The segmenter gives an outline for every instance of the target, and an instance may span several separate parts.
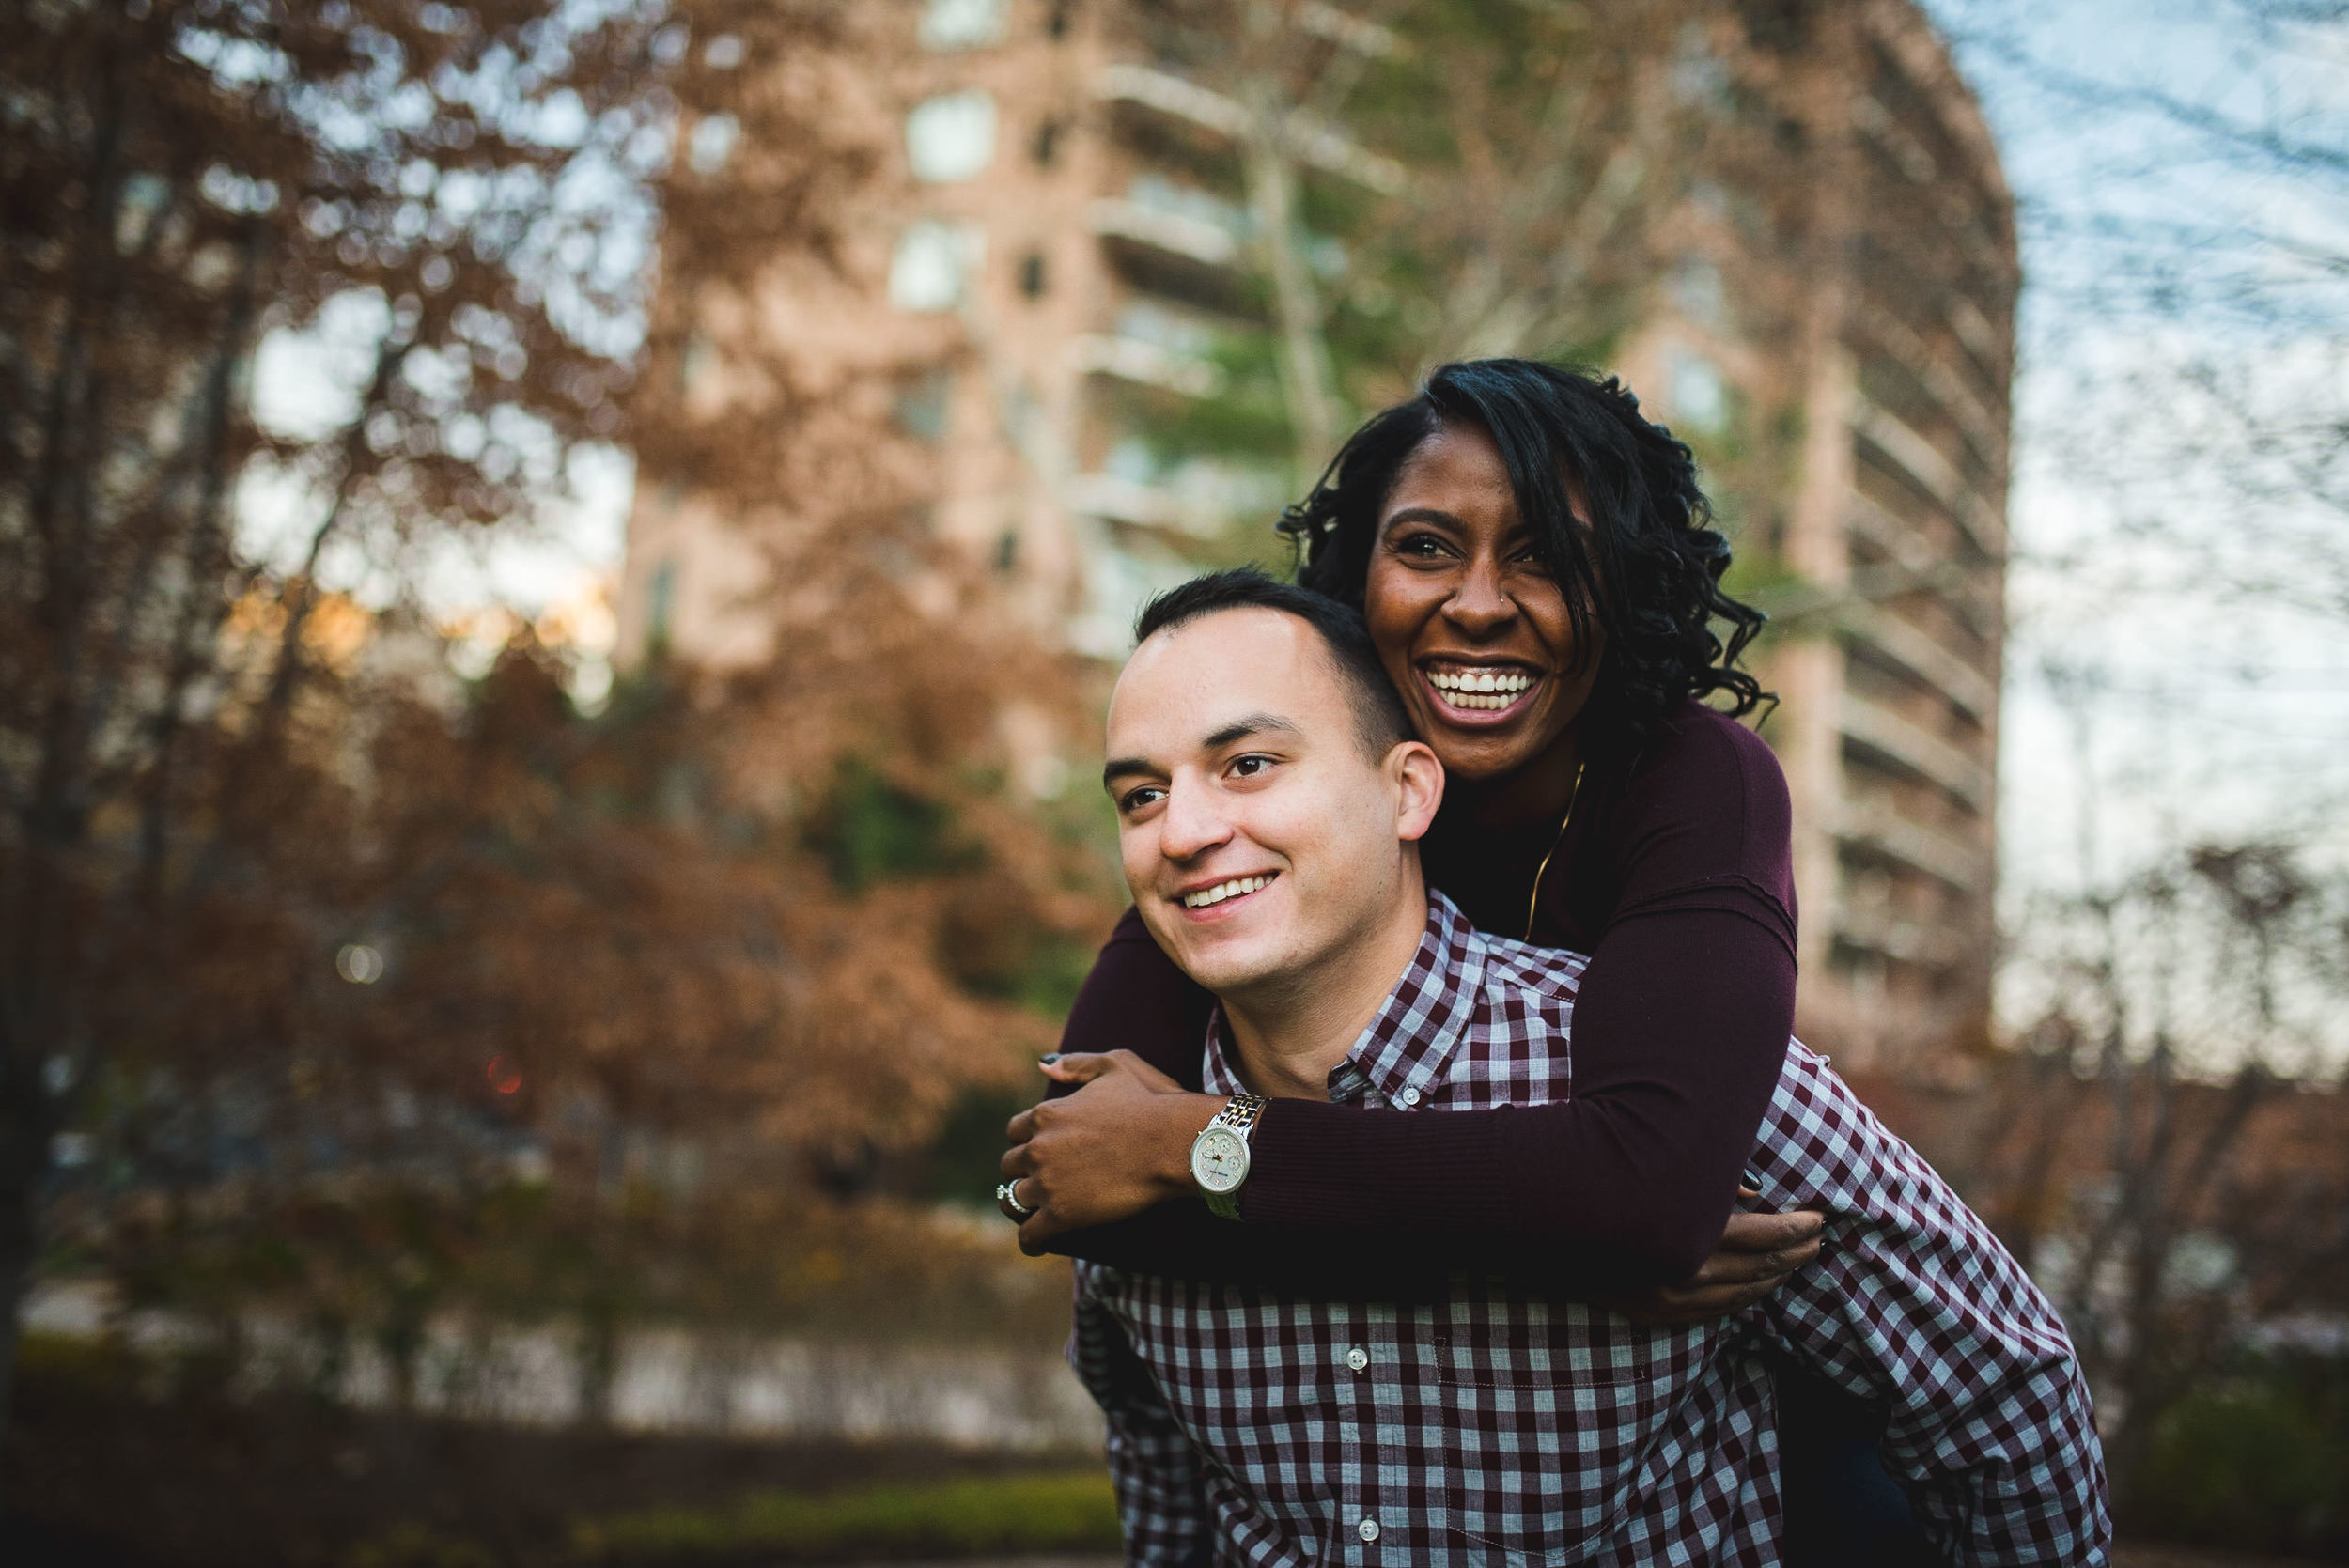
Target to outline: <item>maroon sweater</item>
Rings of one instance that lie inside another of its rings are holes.
[[[1554,822],[1496,831],[1442,815],[1422,847],[1425,873],[1483,930],[1520,938],[1533,899],[1532,941],[1590,954],[1574,1015],[1574,1097],[1557,1104],[1428,1115],[1278,1098],[1257,1124],[1240,1227],[1215,1220],[1192,1199],[1163,1205],[1136,1219],[1066,1235],[1054,1250],[1153,1272],[1276,1284],[1302,1273],[1326,1285],[1337,1268],[1366,1293],[1404,1290],[1429,1268],[1550,1258],[1563,1277],[1607,1287],[1680,1281],[1718,1245],[1783,1058],[1795,1007],[1796,934],[1788,792],[1774,755],[1750,730],[1690,701],[1632,754],[1592,757],[1570,827],[1535,894],[1534,869],[1550,846]],[[1199,1086],[1208,996],[1173,967],[1130,908],[1104,947],[1067,1019],[1063,1051],[1130,1049],[1190,1088]]]

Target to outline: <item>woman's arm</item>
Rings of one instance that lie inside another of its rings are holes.
[[[1574,1098],[1548,1105],[1426,1115],[1277,1099],[1260,1118],[1241,1212],[1248,1221],[1315,1227],[1466,1225],[1553,1244],[1602,1246],[1633,1262],[1649,1283],[1682,1281],[1696,1271],[1721,1238],[1746,1162],[1782,1065],[1793,1017],[1794,967],[1779,938],[1760,922],[1719,907],[1709,893],[1702,905],[1659,908],[1611,926],[1584,973],[1573,1022]]]
[[[1573,1024],[1575,1098],[1551,1105],[1422,1114],[1279,1098],[1267,1107],[1252,1140],[1252,1170],[1241,1202],[1247,1226],[1302,1232],[1382,1230],[1455,1236],[1470,1254],[1516,1254],[1529,1242],[1605,1250],[1617,1282],[1658,1285],[1692,1277],[1723,1237],[1744,1164],[1781,1066],[1793,1012],[1793,964],[1770,926],[1719,906],[1735,899],[1711,888],[1618,923],[1585,970]],[[1027,1245],[1121,1264],[1175,1238],[1162,1221],[1149,1245],[1130,1227],[1102,1223],[1189,1192],[1188,1144],[1222,1101],[1128,1072],[1089,1076],[1081,1115],[1042,1107],[1015,1120],[1006,1172],[1032,1171],[1024,1199],[1048,1210],[1022,1229]],[[1108,946],[1063,1039],[1063,1052],[1129,1049],[1169,1079],[1187,1065],[1195,1083],[1202,1053],[1199,1036],[1173,1043],[1206,1008],[1170,993],[1185,981],[1147,938],[1122,931]],[[1246,1254],[1225,1222],[1177,1227],[1199,1246],[1221,1240],[1223,1264]],[[1176,1010],[1191,1014],[1179,1033],[1164,1023]]]

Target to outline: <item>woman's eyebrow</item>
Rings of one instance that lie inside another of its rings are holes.
[[[1438,508],[1426,506],[1408,506],[1400,509],[1388,518],[1381,527],[1382,531],[1398,523],[1409,521],[1426,522],[1455,528],[1464,526],[1456,516]]]

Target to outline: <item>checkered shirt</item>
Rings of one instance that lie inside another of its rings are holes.
[[[2105,1563],[2109,1536],[2101,1453],[2077,1358],[2051,1307],[2001,1246],[1920,1157],[1887,1131],[1816,1054],[1794,1044],[1751,1162],[1768,1208],[1822,1207],[1830,1219],[1825,1253],[1771,1299],[1726,1322],[1650,1329],[1595,1306],[1532,1297],[1501,1280],[1455,1276],[1447,1299],[1417,1305],[1304,1298],[1237,1285],[1165,1279],[1079,1262],[1070,1361],[1108,1416],[1108,1451],[1132,1564],[1777,1563],[1781,1554],[1776,1412],[1765,1345],[1791,1354],[1889,1414],[1883,1454],[1945,1560],[1970,1564]],[[1571,1094],[1570,1019],[1584,959],[1475,933],[1441,893],[1431,893],[1428,929],[1407,973],[1330,1080],[1332,1100],[1426,1110],[1546,1103]],[[1211,1028],[1205,1068],[1210,1093],[1242,1088]]]

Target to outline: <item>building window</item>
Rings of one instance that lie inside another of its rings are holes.
[[[1032,148],[1034,160],[1038,166],[1049,167],[1054,163],[1065,128],[1064,123],[1058,119],[1047,118],[1037,128]]]
[[[994,558],[996,571],[1005,574],[1013,572],[1018,567],[1019,537],[1016,531],[1006,530],[998,538]]]
[[[1048,16],[1047,30],[1049,37],[1055,40],[1065,39],[1069,30],[1074,7],[1071,0],[1051,0]]]
[[[717,351],[707,334],[697,331],[689,334],[678,361],[678,391],[690,397],[706,383],[717,364]]]
[[[1702,257],[1685,258],[1672,273],[1670,294],[1676,308],[1689,320],[1715,332],[1727,329],[1726,293],[1719,269]]]
[[[938,312],[953,310],[962,303],[984,254],[984,232],[977,225],[923,221],[909,225],[900,238],[893,256],[888,284],[889,300],[897,308],[912,312]]]
[[[688,142],[688,162],[697,174],[713,175],[724,167],[739,137],[739,121],[730,114],[714,114],[703,117],[694,126]]]
[[[985,47],[1000,42],[1004,37],[1008,0],[926,0],[917,36],[924,48],[945,52]]]
[[[1021,258],[1019,272],[1019,286],[1022,294],[1031,299],[1039,298],[1046,289],[1046,263],[1042,253],[1033,252]]]
[[[1667,375],[1673,421],[1704,432],[1718,432],[1726,427],[1729,411],[1728,388],[1719,369],[1704,356],[1684,348],[1674,348],[1667,357]]]
[[[952,378],[949,372],[941,368],[930,371],[901,388],[895,397],[893,411],[897,425],[908,433],[931,444],[942,441],[949,427]]]
[[[676,591],[677,569],[674,560],[663,558],[656,567],[649,582],[647,595],[646,652],[657,660],[667,652],[672,641],[672,622]]]
[[[943,184],[969,179],[982,172],[992,160],[996,135],[996,108],[992,97],[984,91],[969,90],[931,98],[912,108],[906,121],[906,140],[910,167],[917,179]]]

